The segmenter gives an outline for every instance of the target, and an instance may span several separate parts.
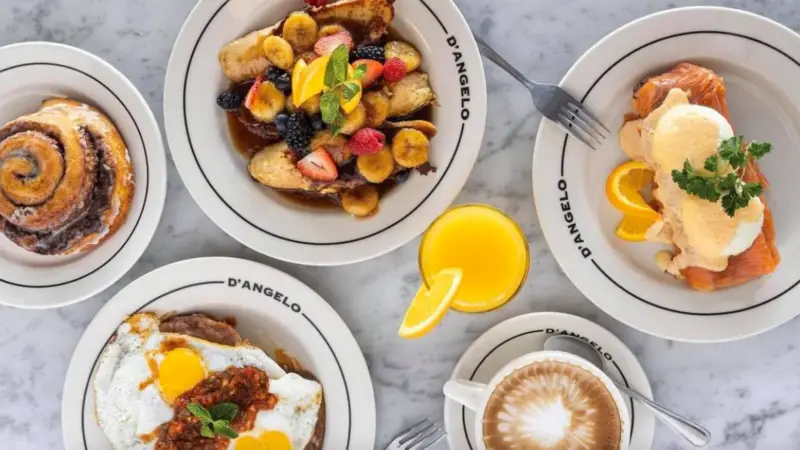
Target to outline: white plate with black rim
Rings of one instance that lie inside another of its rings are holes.
[[[163,143],[157,122],[143,97],[128,79],[107,62],[85,51],[65,45],[42,42],[31,42],[0,47],[0,124],[37,111],[43,100],[64,96],[98,107],[114,122],[125,142],[134,167],[136,186],[132,204],[125,223],[113,236],[92,251],[72,256],[46,256],[26,252],[0,233],[0,303],[16,307],[41,309],[68,305],[95,295],[122,277],[142,255],[152,238],[163,210],[166,192],[166,163]]]
[[[671,10],[648,16],[622,27],[593,46],[570,70],[560,84],[579,98],[613,130],[619,130],[637,84],[644,77],[664,72],[682,60],[708,67],[724,77],[733,127],[749,139],[772,141],[775,150],[761,161],[761,168],[771,184],[765,195],[773,213],[778,247],[783,259],[775,273],[740,286],[708,293],[693,291],[682,282],[660,272],[654,262],[654,254],[663,247],[653,244],[624,243],[613,233],[621,217],[605,199],[605,180],[614,167],[626,160],[614,135],[593,153],[549,122],[541,123],[533,157],[533,188],[539,219],[550,249],[569,278],[589,299],[615,318],[639,330],[664,338],[695,342],[718,342],[748,337],[779,325],[800,314],[800,251],[800,218],[793,203],[800,195],[797,172],[800,167],[800,92],[795,85],[800,77],[800,37],[791,30],[771,20],[747,12],[724,8],[698,7]]]
[[[617,337],[598,325],[580,317],[561,313],[542,312],[522,315],[503,322],[490,329],[475,341],[462,356],[455,368],[452,377],[485,383],[489,381],[495,373],[508,363],[522,355],[543,349],[545,340],[550,336],[562,334],[577,337],[589,343],[602,352],[615,371],[609,374],[648,398],[652,398],[652,390],[646,374],[634,355]],[[451,449],[471,450],[476,448],[473,432],[474,413],[454,401],[445,399],[445,424]],[[631,419],[629,448],[639,450],[650,450],[654,437],[655,419],[647,409],[631,401],[628,406]]]
[[[403,38],[416,46],[423,55],[422,70],[428,73],[439,103],[434,109],[433,120],[439,131],[431,143],[431,162],[439,170],[426,176],[416,174],[381,199],[380,212],[368,219],[356,220],[342,211],[305,207],[252,180],[247,171],[247,162],[231,145],[224,112],[215,105],[216,95],[228,86],[217,59],[218,51],[227,43],[253,30],[273,25],[288,13],[304,6],[300,0],[201,0],[190,14],[175,44],[167,72],[164,97],[164,111],[167,136],[174,161],[191,195],[211,219],[234,238],[257,251],[282,260],[311,265],[337,265],[361,261],[384,254],[406,243],[421,233],[456,197],[474,165],[482,140],[486,117],[486,90],[481,58],[467,23],[451,0],[403,0],[395,3],[396,18],[391,25]]]
[[[275,269],[250,261],[227,258],[202,258],[176,263],[156,270],[138,279],[115,295],[95,317],[78,343],[67,373],[62,404],[62,425],[66,450],[110,450],[112,446],[95,420],[92,380],[98,358],[117,328],[127,316],[139,312],[174,313],[202,312],[217,317],[232,317],[236,319],[236,327],[242,336],[271,355],[279,348],[298,360],[301,366],[316,376],[323,387],[326,409],[326,431],[323,450],[353,450],[370,449],[374,446],[376,423],[375,399],[367,365],[357,343],[345,324],[333,309],[317,294],[301,282]]]

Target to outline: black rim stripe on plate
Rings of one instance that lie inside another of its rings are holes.
[[[741,38],[764,46],[780,54],[800,68],[800,62],[785,52],[770,44],[749,36],[731,32],[705,30],[680,33],[667,36],[644,44],[630,51],[608,67],[592,84],[580,101],[584,103],[594,89],[609,72],[627,58],[644,49],[655,44],[674,38],[700,34],[723,35]],[[632,297],[648,305],[658,309],[678,314],[693,316],[721,316],[745,312],[765,305],[783,296],[800,284],[799,280],[780,293],[768,299],[754,305],[729,311],[702,313],[680,310],[663,306],[648,300],[632,292],[612,277],[592,258],[590,260],[595,268],[616,287]],[[564,170],[567,144],[570,137],[565,134],[562,150],[561,163],[561,177],[564,177]]]
[[[0,74],[19,68],[30,66],[53,66],[75,71],[93,80],[111,93],[125,110],[136,127],[142,146],[145,159],[145,164],[146,174],[144,199],[142,203],[142,207],[134,226],[121,247],[107,260],[96,268],[85,274],[71,280],[59,283],[46,285],[28,285],[7,280],[0,278],[0,282],[17,287],[37,289],[59,287],[79,281],[99,271],[113,260],[126,246],[134,234],[141,220],[146,207],[149,190],[149,183],[150,173],[148,153],[146,145],[140,128],[137,122],[125,103],[121,100],[117,94],[101,81],[95,77],[79,69],[61,64],[45,62],[38,62],[34,63],[27,63],[13,66],[0,70]],[[140,182],[137,178],[136,182]]]
[[[432,189],[414,208],[401,218],[378,231],[364,236],[348,240],[331,242],[312,242],[293,239],[279,235],[264,229],[249,220],[241,213],[232,207],[221,195],[210,181],[199,161],[193,145],[188,123],[186,102],[187,98],[188,79],[194,57],[200,42],[208,28],[217,16],[232,0],[226,0],[210,18],[199,35],[191,53],[185,73],[183,89],[183,98],[182,107],[186,137],[196,165],[208,186],[222,203],[233,213],[243,221],[255,229],[272,237],[293,243],[314,246],[333,246],[354,243],[374,237],[394,227],[404,221],[424,205],[437,189],[446,176],[459,151],[466,125],[462,123],[457,143],[450,160]],[[423,0],[419,0],[423,5],[433,16],[447,35],[447,30],[439,17]]]
[[[476,374],[486,360],[497,350],[501,347],[510,342],[521,337],[533,334],[544,333],[544,329],[539,329],[521,333],[511,337],[501,342],[484,355],[473,371],[468,380],[473,381]],[[462,406],[461,411],[462,419],[463,433],[470,450],[474,450],[469,437],[466,419],[466,407]],[[629,399],[630,409],[631,407],[630,416],[631,425],[630,432],[629,441],[632,442],[635,422],[635,412],[633,399]],[[622,378],[624,385],[630,388],[627,378],[617,363],[613,355],[611,360]],[[570,332],[567,330],[559,330],[564,331]]]
[[[347,447],[349,450],[352,428],[352,408],[349,390],[346,378],[339,360],[328,340],[318,327],[308,316],[303,313],[302,315],[314,328],[326,344],[336,362],[344,384],[347,401],[348,420]],[[91,382],[93,374],[100,357],[108,344],[116,333],[116,328],[109,338],[108,338],[96,357],[89,372],[84,390],[83,398],[81,406],[81,430],[85,450],[89,450],[86,440],[85,415],[86,417],[86,399]],[[128,315],[131,315],[139,313],[153,303],[167,296],[179,291],[200,286],[225,284],[224,280],[215,280],[190,284],[179,287],[160,295],[147,302]]]

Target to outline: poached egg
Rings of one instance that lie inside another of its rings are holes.
[[[620,132],[620,143],[623,150],[631,159],[643,160],[654,170],[657,187],[653,189],[653,197],[662,204],[662,219],[651,226],[647,233],[648,240],[673,244],[681,250],[677,255],[663,251],[655,257],[661,269],[680,277],[680,271],[688,267],[700,267],[713,271],[723,271],[727,266],[729,257],[742,253],[750,247],[761,232],[764,220],[764,204],[754,197],[746,207],[736,211],[734,217],[727,216],[720,202],[711,202],[684,192],[672,179],[672,171],[682,169],[687,160],[697,172],[703,173],[705,160],[716,153],[721,143],[734,136],[732,127],[725,117],[712,108],[690,104],[686,92],[679,89],[672,89],[662,104],[643,119],[627,122]],[[720,174],[734,171],[726,162],[720,161]]]

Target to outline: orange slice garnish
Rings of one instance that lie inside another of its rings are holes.
[[[446,313],[455,297],[462,278],[463,270],[457,269],[444,269],[433,275],[429,288],[423,284],[410,305],[398,333],[401,338],[418,338],[424,336],[440,322]]]
[[[639,217],[654,222],[661,218],[660,214],[649,205],[640,192],[640,190],[651,185],[653,181],[654,172],[644,161],[629,161],[615,168],[607,179],[606,188],[606,193],[609,201],[614,207],[627,216]]]
[[[647,230],[655,223],[652,219],[633,216],[625,216],[618,226],[615,232],[616,236],[626,241],[633,242],[640,242],[646,240],[646,236]]]

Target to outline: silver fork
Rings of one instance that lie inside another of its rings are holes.
[[[391,442],[387,445],[386,450],[424,450],[432,447],[446,437],[446,433],[430,418],[425,418],[402,432]]]
[[[593,150],[601,145],[611,131],[606,126],[583,106],[581,102],[557,85],[533,82],[503,58],[487,43],[479,37],[474,36],[483,55],[507,72],[528,88],[532,95],[535,107],[547,118],[554,122],[567,133],[580,141]]]

